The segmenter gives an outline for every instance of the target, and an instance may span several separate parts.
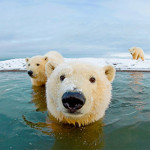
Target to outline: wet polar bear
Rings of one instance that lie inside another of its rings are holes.
[[[144,55],[144,53],[142,49],[137,47],[133,47],[129,49],[129,51],[132,56],[134,60],[139,60],[137,59],[141,58],[143,62],[145,60]]]
[[[46,85],[46,91],[47,105],[49,113],[61,122],[66,123],[72,124],[80,126],[86,125],[93,122],[98,120],[104,116],[105,112],[109,105],[111,98],[111,90],[112,88],[111,83],[115,76],[115,71],[114,67],[110,66],[100,67],[96,66],[86,63],[74,61],[74,62],[63,63],[57,66],[57,64],[53,62],[48,62],[46,65],[46,71],[49,76]]]
[[[35,56],[31,58],[26,58],[26,66],[28,74],[31,78],[32,85],[35,86],[41,86],[46,84],[47,78],[45,71],[45,66],[48,61],[53,61],[58,64],[62,63],[64,60],[61,54],[55,51],[51,51],[49,52],[43,56]]]

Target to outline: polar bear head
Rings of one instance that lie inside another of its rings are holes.
[[[46,69],[47,75],[50,75],[46,84],[46,92],[47,102],[48,112],[56,118],[61,122],[72,124],[78,124],[79,126],[88,124],[92,122],[96,121],[103,117],[105,113],[105,111],[108,107],[111,99],[111,88],[112,90],[111,83],[115,76],[115,71],[114,67],[110,66],[100,67],[96,66],[86,63],[74,61],[74,62],[63,63],[57,66],[54,62],[48,62],[46,65]]]
[[[31,58],[26,58],[26,66],[28,74],[31,78],[36,79],[40,81],[42,78],[46,78],[45,69],[45,64],[47,63],[48,59],[46,56],[35,56]]]
[[[136,50],[136,47],[133,47],[129,49],[128,50],[132,56],[135,52]]]

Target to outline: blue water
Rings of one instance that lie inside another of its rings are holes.
[[[113,94],[112,101],[109,108],[106,112],[105,117],[101,120],[87,126],[79,128],[68,125],[59,124],[52,118],[47,118],[47,113],[45,99],[45,87],[32,88],[29,78],[26,73],[0,73],[0,142],[0,150],[6,150],[10,149],[15,150],[30,150],[32,149],[37,150],[64,149],[102,149],[107,150],[112,149],[116,150],[120,149],[131,150],[144,150],[150,149],[150,91],[149,93],[150,85],[150,73],[125,73],[117,72],[116,78],[113,84]]]

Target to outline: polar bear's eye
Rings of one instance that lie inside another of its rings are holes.
[[[27,65],[30,66],[30,64]]]
[[[91,77],[89,80],[91,83],[95,83],[96,80],[95,77]]]
[[[37,64],[38,67],[40,64]]]
[[[60,78],[61,82],[62,81],[65,79],[65,75],[61,75]]]

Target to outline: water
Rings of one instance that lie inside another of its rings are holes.
[[[15,150],[28,150],[32,149],[36,150],[65,149],[102,149],[106,150],[113,149],[123,149],[128,150],[141,149],[143,150],[150,149],[150,91],[149,93],[150,85],[150,73],[117,73],[116,78],[113,84],[113,95],[112,102],[109,109],[106,112],[104,119],[87,126],[79,128],[68,125],[65,125],[57,123],[54,118],[48,118],[47,115],[45,99],[45,87],[32,88],[29,78],[26,73],[0,73],[0,143],[0,150],[6,150],[10,149]]]

